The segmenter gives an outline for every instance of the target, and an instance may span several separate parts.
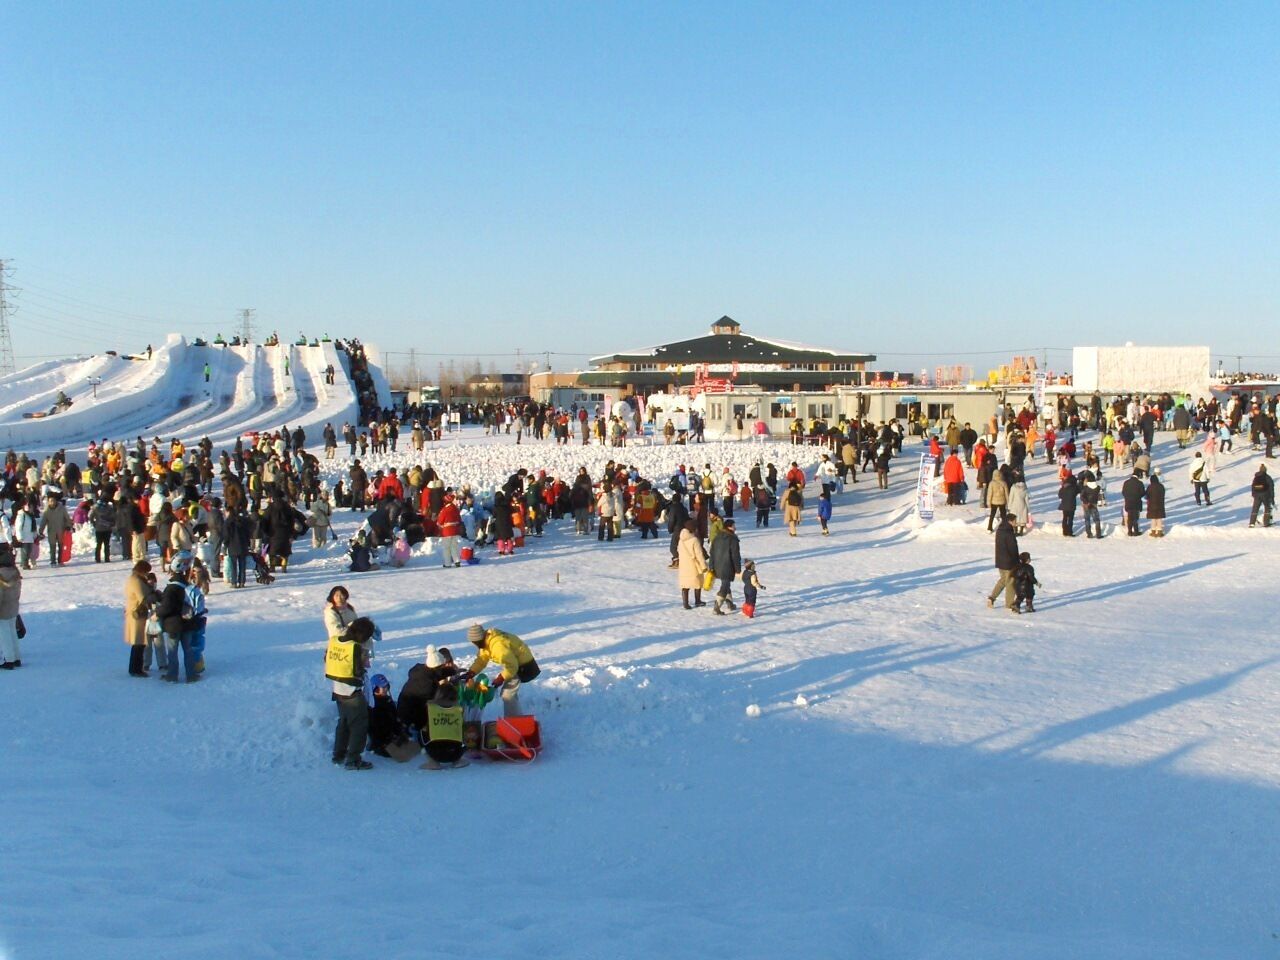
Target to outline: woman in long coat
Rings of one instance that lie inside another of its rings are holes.
[[[1165,488],[1160,477],[1159,470],[1154,470],[1147,488],[1147,517],[1152,523],[1150,536],[1158,538],[1164,536],[1164,521],[1166,516],[1165,493]]]
[[[152,603],[157,599],[155,590],[146,578],[151,571],[151,566],[146,560],[135,563],[124,587],[124,642],[130,647],[129,676],[145,677],[149,675],[143,666],[146,650],[146,626]]]
[[[1025,533],[1029,519],[1029,496],[1027,486],[1021,474],[1016,474],[1014,482],[1009,486],[1007,511],[1019,536]]]
[[[797,536],[797,529],[801,519],[801,512],[803,505],[803,494],[798,484],[792,481],[783,495],[783,506],[784,520],[788,527],[790,536]]]
[[[161,550],[162,560],[162,570],[167,571],[169,562],[173,555],[172,540],[172,531],[176,522],[176,517],[171,503],[166,500],[162,505],[155,524],[157,544]]]
[[[706,606],[701,596],[705,574],[707,570],[707,559],[697,532],[697,522],[691,518],[685,524],[679,535],[677,544],[678,578],[684,609],[691,609],[695,606]],[[689,602],[689,591],[694,590],[694,603],[692,607]]]
[[[296,534],[298,519],[297,512],[283,495],[272,500],[265,517],[265,529],[268,540],[268,553],[271,559],[272,567],[287,571],[289,558],[291,557],[293,540]]]

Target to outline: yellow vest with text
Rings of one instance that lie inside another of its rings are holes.
[[[463,712],[461,706],[447,707],[439,706],[433,703],[428,703],[427,707],[428,727],[428,741],[433,742],[442,741],[463,743]]]
[[[325,660],[325,675],[328,680],[358,685],[362,682],[363,661],[361,645],[354,641],[347,640],[340,636],[331,636],[328,643]]]

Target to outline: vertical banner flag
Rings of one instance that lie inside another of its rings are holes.
[[[1044,410],[1046,393],[1047,375],[1044,371],[1039,371],[1035,374],[1034,387],[1034,399],[1036,410],[1040,411]]]
[[[919,518],[926,521],[932,520],[934,515],[933,484],[936,458],[930,454],[926,453],[921,456],[917,487],[917,511]]]
[[[611,395],[606,394],[604,400],[604,418],[607,422],[611,418],[613,401]]]

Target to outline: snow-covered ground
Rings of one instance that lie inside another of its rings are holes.
[[[1276,872],[1280,773],[1280,672],[1271,623],[1279,531],[1244,528],[1256,455],[1235,453],[1217,474],[1214,507],[1196,510],[1177,448],[1162,434],[1157,449],[1170,488],[1167,538],[1060,538],[1049,466],[1031,471],[1037,530],[1024,540],[1045,586],[1035,616],[1014,617],[984,605],[994,580],[991,539],[973,506],[945,508],[922,530],[912,516],[907,464],[886,493],[865,482],[838,497],[829,539],[808,512],[799,539],[742,519],[742,545],[766,584],[757,619],[682,611],[665,541],[598,544],[557,525],[513,558],[443,571],[426,555],[401,570],[349,575],[336,548],[305,547],[275,586],[212,594],[207,682],[189,687],[127,677],[121,633],[123,563],[100,569],[81,557],[59,574],[43,568],[26,578],[24,668],[0,675],[4,829],[0,834],[0,957],[537,957],[1178,958],[1277,956]],[[431,773],[385,761],[365,774],[329,765],[334,710],[321,673],[323,595],[338,581],[385,632],[375,667],[399,685],[430,642],[466,655],[465,626],[478,619],[522,634],[544,667],[523,698],[542,720],[548,749],[535,764]],[[598,464],[611,452],[473,439],[446,442],[428,456],[451,482],[484,485],[515,466]],[[626,451],[621,458],[658,466],[754,455],[752,444]],[[769,445],[782,468],[793,449]],[[1108,524],[1118,518],[1114,473]]]

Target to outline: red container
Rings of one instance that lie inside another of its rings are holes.
[[[486,724],[483,741],[486,745],[482,751],[488,758],[530,762],[535,759],[542,747],[539,724],[534,716],[520,716],[500,719]]]

